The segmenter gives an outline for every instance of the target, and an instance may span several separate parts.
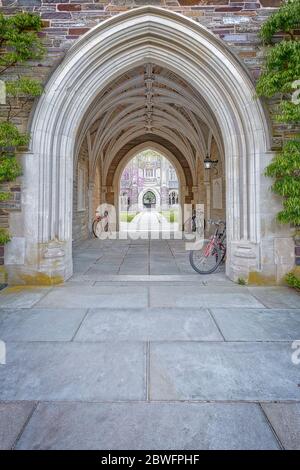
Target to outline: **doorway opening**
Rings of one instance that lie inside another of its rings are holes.
[[[153,191],[151,190],[147,190],[145,194],[144,192],[143,199],[143,207],[147,209],[156,208],[156,197]]]

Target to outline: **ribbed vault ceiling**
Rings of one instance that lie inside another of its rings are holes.
[[[160,138],[164,141],[164,145],[169,142],[172,147],[176,147],[185,158],[193,174],[197,156],[204,159],[211,136],[213,134],[222,156],[222,142],[218,126],[212,112],[199,94],[176,74],[162,67],[149,63],[134,69],[115,80],[107,88],[101,92],[90,108],[83,120],[79,134],[77,148],[79,149],[84,140],[88,136],[90,152],[91,168],[94,168],[100,157],[103,171],[107,176],[111,163],[117,155],[130,143],[145,136],[145,140],[149,140],[149,135],[156,135],[156,140]]]

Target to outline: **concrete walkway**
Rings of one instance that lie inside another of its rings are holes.
[[[169,223],[165,216],[164,216],[155,210],[145,209],[144,211],[137,214],[130,223],[121,222],[120,226],[122,231],[134,233],[139,232],[174,232],[178,230],[178,223]]]
[[[292,348],[292,342],[300,339],[300,297],[295,291],[282,287],[254,287],[238,286],[227,279],[222,271],[206,277],[192,273],[183,241],[142,240],[105,241],[89,240],[75,250],[73,278],[63,286],[7,288],[0,293],[0,339],[6,343],[6,365],[0,365],[0,448],[33,449],[262,449],[300,449],[300,364],[296,364],[297,350]]]

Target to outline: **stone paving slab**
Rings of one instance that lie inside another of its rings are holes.
[[[117,267],[119,268],[122,262],[123,262],[124,256],[120,257],[116,257],[109,259],[111,260],[100,259],[98,263],[96,260],[96,262],[91,264],[90,267],[93,268],[100,270],[101,270],[102,267],[106,267],[107,268],[110,266],[114,268]]]
[[[156,275],[138,275],[143,280],[139,280],[138,277],[134,278],[134,276],[128,275],[119,275],[115,276],[109,276],[107,281],[103,276],[100,281],[94,281],[93,287],[102,286],[114,286],[116,289],[120,286],[126,286],[129,288],[135,287],[142,288],[140,287],[147,288],[152,286],[155,287],[159,285],[172,288],[176,291],[177,287],[190,287],[192,284],[195,289],[202,287],[203,289],[203,283],[198,281],[194,282],[177,282],[170,279],[163,281],[156,280]],[[62,288],[66,286],[61,285],[56,288]],[[127,279],[128,277],[132,279],[129,283]],[[147,282],[147,276],[149,279]],[[168,276],[166,274],[166,279]]]
[[[187,263],[177,262],[177,266],[179,270],[180,273],[183,274],[189,275],[200,276],[198,273],[196,273],[190,265],[191,264]]]
[[[84,289],[80,289],[76,286],[67,286],[53,288],[53,290],[36,305],[37,307],[54,308],[137,308],[148,307],[148,292],[147,287],[141,286],[142,287],[118,286],[110,285],[84,286]]]
[[[284,287],[276,286],[278,287],[249,287],[249,291],[260,301],[268,308],[300,308],[300,293],[297,293],[295,289]]]
[[[149,271],[148,264],[143,262],[137,262],[135,261],[131,262],[127,260],[120,266],[119,272],[121,276],[122,275],[134,273],[144,275],[148,274]]]
[[[18,437],[31,414],[34,408],[35,404],[32,402],[0,402],[0,450],[8,450],[12,448],[15,442]]]
[[[71,341],[87,311],[86,309],[0,309],[0,338],[5,341]]]
[[[104,254],[97,262],[97,264],[104,264],[108,263],[117,264],[121,263],[124,259],[126,257],[127,249],[124,251],[118,251],[105,252],[105,256]]]
[[[145,399],[145,347],[143,343],[127,343],[123,342],[115,343],[58,343],[50,342],[36,343],[7,343],[7,364],[0,366],[0,400],[83,400],[87,401],[140,400]]]
[[[166,309],[130,310],[94,309],[89,311],[74,340],[83,341],[149,341],[155,340],[159,341],[168,340],[209,340],[222,341],[223,339],[209,313],[205,310],[172,309],[170,310]]]
[[[129,254],[127,253],[123,259],[123,262],[139,263],[143,263],[148,264],[148,258],[147,254],[138,253],[134,254],[134,253]]]
[[[91,262],[89,261],[75,260],[73,262],[73,269],[74,273],[81,274],[87,272],[91,265]]]
[[[190,276],[178,274],[172,275],[174,274],[168,275],[152,275],[146,274],[148,275],[122,275],[98,276],[97,279],[98,282],[149,282],[169,283],[173,284],[175,282],[186,283],[190,284],[192,282],[196,284],[201,285],[203,282],[200,276],[196,276],[192,275]],[[85,279],[82,275],[80,279]]]
[[[175,262],[173,266],[172,263],[167,264],[155,262],[156,263],[150,263],[150,274],[154,275],[157,274],[157,275],[160,274],[170,275],[178,273],[179,276],[180,272],[180,271],[177,265],[176,266]]]
[[[14,286],[12,287],[8,287],[0,292],[0,308],[30,308],[52,290],[52,287],[46,287],[24,286]]]
[[[227,286],[218,287],[218,290],[215,286],[199,287],[195,288],[194,286],[176,286],[176,289],[170,286],[150,286],[150,306],[157,307],[187,307],[195,308],[199,307],[206,308],[221,307],[225,305],[228,307],[251,307],[255,308],[264,307],[264,305],[251,295],[247,289],[244,289],[239,286],[225,287]]]
[[[74,254],[76,255],[72,258],[76,261],[89,261],[94,262],[99,260],[104,257],[104,251],[98,250],[87,250]]]
[[[140,274],[136,275],[128,274],[106,274],[96,273],[94,274],[87,273],[83,274],[75,274],[68,280],[68,284],[73,281],[80,282],[80,281],[92,284],[94,282],[104,283],[111,282],[115,283],[120,282],[133,283],[131,282],[140,283],[146,283],[157,282],[165,284],[166,283],[194,283],[197,285],[203,285],[203,281],[199,276],[178,274],[172,275],[159,275]]]
[[[300,403],[271,403],[262,405],[263,409],[285,449],[290,450],[300,450]]]
[[[198,342],[174,342],[172,343],[151,343],[150,354],[150,399],[155,400],[227,400],[267,401],[280,400],[300,400],[299,373],[299,367],[293,364],[291,358],[292,349],[290,343],[234,343],[218,342],[212,343]]]
[[[225,339],[229,341],[290,341],[300,339],[300,309],[268,309],[222,308],[218,308],[211,311]]]
[[[128,256],[134,255],[133,256],[139,255],[148,256],[148,252],[149,250],[148,246],[138,245],[140,246],[130,246],[126,254]]]
[[[107,404],[85,403],[43,403],[38,406],[17,445],[17,449],[61,449],[136,450],[217,449],[278,449],[279,445],[259,406],[254,404],[192,404],[172,403],[168,404],[132,403]]]
[[[95,282],[94,280],[87,280],[89,279],[82,277],[85,275],[76,275],[74,276],[68,280],[68,285],[79,285],[88,286],[92,286],[96,283]]]
[[[118,241],[99,241],[99,244],[84,247],[83,251],[74,257],[74,270],[75,276],[81,273],[89,276],[92,278],[103,275],[146,275],[150,273],[154,275],[173,275],[177,273],[179,275],[197,275],[190,265],[188,258],[188,252],[185,248],[185,244],[178,241],[172,242],[172,247],[169,241],[159,240],[143,240],[131,241],[124,245],[120,245]],[[98,252],[96,246],[101,247]]]
[[[94,278],[95,276],[104,275],[117,275],[117,274],[119,270],[119,264],[115,265],[106,264],[102,265],[95,264],[90,267],[84,272],[84,275]]]

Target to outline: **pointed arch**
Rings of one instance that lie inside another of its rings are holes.
[[[260,160],[269,148],[269,138],[267,121],[260,99],[254,99],[254,86],[246,70],[224,43],[204,27],[188,18],[171,11],[151,6],[147,6],[131,10],[102,22],[79,39],[69,51],[48,82],[36,108],[31,125],[31,162],[26,165],[24,175],[26,191],[25,218],[31,222],[25,228],[30,250],[35,252],[35,269],[53,275],[57,273],[66,280],[72,273],[72,184],[74,155],[76,151],[76,139],[83,117],[102,89],[127,70],[149,62],[166,67],[188,82],[199,92],[219,127],[223,142],[226,165],[227,197],[227,222],[229,242],[229,259],[227,272],[231,277],[235,276],[235,263],[242,248],[247,259],[244,266],[259,265],[259,248],[261,240],[260,215]],[[31,200],[37,200],[36,212],[32,214]],[[38,178],[39,184],[31,188],[30,183]],[[56,256],[60,256],[60,262],[55,264]],[[53,243],[59,247],[56,252],[53,248]]]

